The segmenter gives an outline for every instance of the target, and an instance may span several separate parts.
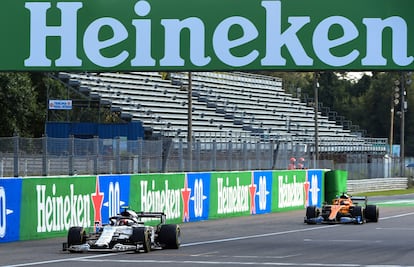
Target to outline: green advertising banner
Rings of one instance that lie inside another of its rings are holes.
[[[75,177],[40,178],[28,179],[23,179],[22,188],[20,240],[26,240],[55,237],[65,235],[71,226],[79,226],[88,227],[93,226],[94,220],[94,214],[93,195],[96,190],[96,176],[77,176]]]
[[[171,223],[179,223],[183,222],[185,212],[188,211],[188,201],[186,207],[185,207],[182,200],[188,192],[187,186],[185,183],[185,174],[150,174],[146,175],[131,175],[130,194],[130,206],[133,210],[149,212],[162,212],[166,213],[168,222]]]
[[[316,70],[410,70],[414,69],[414,0],[354,0],[344,1],[322,0],[264,0],[260,1],[244,0],[95,0],[91,1],[79,0],[40,0],[36,1],[22,0],[2,0],[0,12],[0,32],[2,39],[0,46],[0,71],[26,71],[35,70],[128,71],[189,70],[200,71],[223,70]]]
[[[254,177],[252,176],[252,172],[219,172],[217,173],[211,173],[210,190],[210,204],[209,219],[213,219],[217,218],[250,215],[252,210],[254,209],[252,198],[254,198],[256,188],[254,184]]]
[[[307,182],[306,177],[306,170],[298,170],[296,171],[289,170],[285,171],[273,171],[272,192],[272,206],[271,208],[272,212],[277,212],[289,210],[296,210],[299,208],[304,208],[306,199],[305,192],[305,182]]]

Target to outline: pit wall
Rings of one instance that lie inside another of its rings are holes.
[[[303,209],[308,205],[321,206],[324,201],[325,176],[328,170],[283,170],[277,171],[216,172],[194,173],[145,174],[54,177],[0,178],[0,243],[23,240],[30,240],[66,236],[69,227],[74,226],[92,227],[96,221],[105,224],[110,216],[117,214],[122,206],[129,206],[132,210],[142,211],[165,212],[169,223],[183,223],[237,216],[251,216],[268,213]]]

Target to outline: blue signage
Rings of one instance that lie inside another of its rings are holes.
[[[103,224],[109,223],[109,217],[116,215],[120,212],[123,206],[131,206],[129,202],[130,182],[130,175],[106,175],[104,176],[99,176],[99,186],[101,194],[103,194],[103,201],[101,209],[101,218]]]
[[[250,188],[251,190],[255,190],[253,201],[254,210],[251,211],[252,214],[262,214],[271,212],[271,203],[272,181],[272,171],[257,171],[253,173],[253,179],[252,184]]]
[[[188,173],[185,178],[186,180],[187,186],[190,191],[190,196],[188,202],[188,218],[184,221],[194,221],[207,220],[209,213],[209,201],[208,197],[210,196],[210,181],[211,173]],[[186,204],[184,202],[184,207]]]
[[[323,171],[321,170],[307,170],[307,175],[305,184],[305,188],[308,188],[305,191],[306,198],[305,199],[305,205],[308,206],[315,206],[320,207],[322,206],[323,198]]]
[[[14,178],[8,179],[0,178],[0,243],[5,242],[18,241],[20,234],[20,206],[21,202],[22,180],[21,178]]]
[[[72,108],[72,100],[49,100],[49,110],[71,110]]]

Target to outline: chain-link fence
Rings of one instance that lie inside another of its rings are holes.
[[[267,142],[243,141],[238,142],[218,140],[201,141],[197,140],[191,143],[181,140],[166,139],[162,140],[138,140],[132,141],[120,138],[114,139],[104,139],[52,138],[48,137],[38,138],[24,138],[16,136],[8,138],[0,138],[0,177],[75,175],[151,173],[178,172],[229,171],[287,169],[291,158],[303,158],[305,168],[343,169],[349,171],[349,179],[358,179],[376,177],[400,176],[398,159],[387,160],[382,152],[376,154],[364,151],[358,152],[342,152],[333,147],[331,152],[323,152],[317,162],[311,148],[311,144],[302,143],[285,140]]]

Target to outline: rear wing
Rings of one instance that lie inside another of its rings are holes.
[[[368,199],[366,196],[362,196],[356,197],[352,196],[350,197],[352,201],[354,204],[358,204],[361,200],[362,201],[366,204],[364,205],[367,205]]]
[[[163,212],[146,212],[142,211],[140,212],[136,212],[139,219],[143,218],[156,219],[160,219],[161,224],[165,224],[166,220],[166,214]]]

